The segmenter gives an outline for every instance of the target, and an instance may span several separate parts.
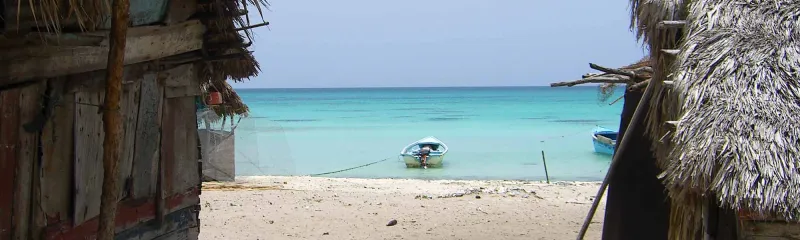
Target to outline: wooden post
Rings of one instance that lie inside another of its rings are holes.
[[[106,73],[105,103],[103,109],[103,126],[104,130],[103,155],[103,179],[97,240],[112,240],[115,236],[115,219],[118,202],[119,188],[119,169],[118,165],[121,153],[122,120],[120,106],[121,97],[125,47],[126,43],[130,4],[128,0],[113,0],[109,52]]]
[[[633,137],[631,135],[639,122],[644,118],[647,111],[647,107],[649,106],[649,100],[653,94],[654,90],[653,84],[647,84],[644,92],[634,112],[630,122],[630,126],[625,131],[619,144],[612,157],[611,163],[604,179],[597,193],[589,212],[588,212],[583,224],[577,237],[577,240],[583,240],[590,223],[597,209],[605,191],[608,186],[609,179],[613,176],[615,170],[619,164],[619,159],[622,154]]]
[[[547,183],[550,184],[550,181],[548,172],[546,164],[545,153],[542,149],[541,154],[542,152],[542,158],[545,172]]]

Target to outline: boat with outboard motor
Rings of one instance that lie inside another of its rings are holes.
[[[407,167],[412,168],[421,167],[425,168],[432,167],[441,167],[445,155],[449,150],[446,144],[445,144],[440,140],[432,136],[429,136],[414,142],[402,149],[400,156],[405,163]]]

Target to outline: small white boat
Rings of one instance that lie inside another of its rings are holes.
[[[433,136],[429,136],[419,140],[403,148],[400,155],[407,167],[412,168],[421,167],[425,168],[430,167],[441,167],[443,162],[444,157],[448,150],[448,147],[441,141]]]

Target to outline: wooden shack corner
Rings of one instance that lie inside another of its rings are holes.
[[[97,234],[103,173],[103,122],[100,109],[104,96],[104,70],[108,61],[109,15],[101,6],[90,6],[84,1],[7,1],[0,1],[0,132],[0,239],[95,239]],[[248,7],[241,1],[181,0],[130,0],[130,28],[127,35],[121,111],[123,118],[120,157],[120,193],[115,223],[116,239],[198,239],[201,183],[201,152],[196,114],[199,102],[205,105],[204,96],[210,92],[220,93],[224,103],[208,106],[224,118],[249,111],[226,81],[242,81],[258,74],[258,65],[248,48],[252,39],[246,42],[253,27],[267,25],[262,23],[252,25],[242,20]]]

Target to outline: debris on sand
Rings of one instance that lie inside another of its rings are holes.
[[[481,188],[471,188],[437,196],[435,196],[428,194],[421,194],[416,196],[415,199],[424,199],[445,198],[464,197],[462,196],[476,194],[480,193],[492,195],[501,195],[504,197],[515,197],[519,196],[523,198],[528,198],[532,196],[540,199],[544,199],[538,196],[537,196],[535,191],[531,190],[527,190],[523,188],[510,188],[500,187],[494,188],[488,189],[490,188],[479,187]],[[477,195],[474,198],[479,199],[482,197]]]
[[[397,224],[398,223],[397,220],[393,219],[392,220],[388,222],[386,226],[393,226]]]

